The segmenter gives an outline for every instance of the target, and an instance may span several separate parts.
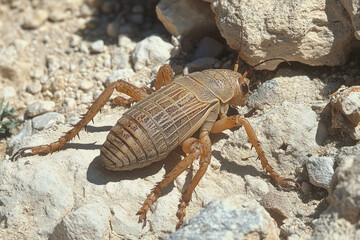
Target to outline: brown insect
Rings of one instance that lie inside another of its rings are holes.
[[[269,164],[252,127],[248,121],[239,115],[227,117],[228,106],[244,106],[249,94],[249,81],[246,77],[248,70],[242,75],[237,72],[238,64],[238,59],[233,71],[225,69],[207,70],[200,72],[195,72],[173,81],[173,72],[170,65],[163,65],[158,72],[155,85],[155,91],[148,88],[139,88],[122,80],[111,83],[101,94],[78,123],[69,131],[57,141],[50,144],[24,148],[13,155],[14,159],[31,149],[31,154],[48,153],[58,150],[79,133],[100,110],[111,96],[114,90],[129,95],[129,99],[119,97],[115,98],[115,103],[128,104],[134,102],[139,102],[126,111],[110,131],[105,142],[101,148],[100,158],[106,170],[121,171],[144,167],[156,161],[162,160],[180,144],[187,156],[175,166],[151,192],[138,212],[139,220],[146,224],[146,215],[151,206],[160,196],[163,189],[189,167],[195,159],[200,158],[200,165],[188,188],[181,198],[177,213],[178,219],[177,229],[182,225],[185,215],[185,209],[191,199],[191,195],[206,171],[211,159],[211,146],[210,133],[217,133],[236,126],[244,126],[245,130],[261,161],[262,166],[279,185],[290,186],[289,181],[297,183],[292,179],[280,177]],[[198,138],[192,137],[195,132],[200,129],[200,134]],[[284,60],[282,59],[269,59],[257,65],[270,60]],[[164,82],[166,87],[160,88]]]

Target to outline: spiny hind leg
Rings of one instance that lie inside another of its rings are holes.
[[[270,175],[280,186],[284,186],[286,187],[292,185],[288,182],[293,182],[299,188],[299,184],[293,179],[287,178],[283,178],[277,173],[276,173],[267,160],[260,144],[254,130],[248,120],[244,119],[239,115],[234,115],[236,116],[225,117],[217,121],[211,129],[211,133],[218,133],[236,126],[244,126],[246,132],[251,143],[254,147],[261,161],[262,166]]]
[[[146,215],[148,211],[151,207],[154,202],[161,196],[161,192],[166,186],[172,182],[183,172],[192,164],[195,159],[199,157],[201,153],[203,148],[203,144],[201,144],[199,140],[194,138],[190,138],[183,142],[182,148],[184,152],[188,154],[185,158],[181,161],[165,176],[163,180],[157,183],[157,184],[151,192],[147,197],[143,204],[143,205],[137,213],[139,215],[139,221],[142,222],[144,227],[146,224]]]
[[[202,131],[200,134],[200,141],[203,145],[203,150],[201,154],[199,165],[200,165],[198,170],[192,180],[188,188],[184,194],[183,194],[179,204],[178,209],[177,216],[179,220],[176,226],[176,230],[177,228],[178,230],[183,223],[184,219],[186,213],[185,210],[191,199],[192,194],[194,190],[205,173],[210,163],[211,155],[211,141],[209,137],[209,132],[207,131]]]
[[[14,160],[18,157],[22,155],[25,151],[30,150],[33,155],[41,153],[48,153],[53,152],[59,149],[79,133],[79,131],[87,125],[101,109],[109,99],[115,89],[120,92],[124,93],[137,100],[140,100],[148,95],[146,91],[135,86],[127,82],[122,80],[118,80],[118,81],[111,83],[100,95],[91,106],[88,110],[82,117],[82,118],[78,123],[74,125],[72,129],[67,132],[64,136],[60,137],[57,141],[50,144],[24,148],[21,149],[13,155],[11,159]]]

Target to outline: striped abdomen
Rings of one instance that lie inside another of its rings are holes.
[[[193,134],[201,125],[201,120],[205,115],[211,104],[207,103],[201,102],[188,90],[182,86],[174,83],[164,87],[158,91],[134,105],[119,119],[117,123],[111,130],[106,140],[101,149],[101,159],[106,168],[110,170],[129,170],[142,167],[163,159],[178,145]]]

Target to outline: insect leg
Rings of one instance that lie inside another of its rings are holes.
[[[155,84],[155,90],[159,90],[164,82],[165,86],[166,85],[170,84],[172,82],[173,78],[173,71],[170,65],[166,64],[165,64],[159,68],[156,79]]]
[[[155,92],[156,91],[160,89],[163,83],[167,85],[171,83],[173,79],[173,71],[170,65],[166,64],[165,64],[159,68],[155,82]],[[132,97],[127,99],[123,97],[119,96],[118,96],[113,99],[113,103],[117,105],[119,105],[126,106],[138,101]],[[149,94],[153,93],[154,91],[153,89],[146,87],[141,88],[146,91]]]
[[[137,100],[140,100],[148,95],[146,91],[135,86],[127,82],[122,80],[118,80],[118,81],[111,83],[99,96],[77,124],[63,136],[58,139],[59,140],[50,144],[31,147],[23,148],[14,154],[11,159],[14,161],[18,157],[22,155],[26,150],[30,150],[33,155],[40,153],[48,153],[53,152],[59,149],[78,134],[80,130],[86,126],[94,117],[96,115],[109,99],[115,89],[128,95]]]
[[[261,161],[262,166],[270,175],[280,186],[291,186],[290,182],[294,182],[298,188],[299,184],[293,179],[280,177],[278,173],[276,173],[267,160],[260,144],[257,138],[254,130],[248,120],[245,119],[238,115],[226,117],[217,121],[211,130],[211,133],[217,133],[236,126],[244,126],[246,132],[252,145],[253,145]]]
[[[148,196],[146,200],[144,201],[143,205],[137,213],[139,215],[139,221],[142,222],[144,227],[146,223],[146,215],[148,211],[152,205],[160,196],[162,191],[166,186],[172,182],[183,172],[190,166],[195,159],[199,157],[201,153],[203,148],[203,144],[201,144],[199,140],[194,138],[190,138],[183,142],[182,148],[184,152],[189,154],[179,163],[166,175],[162,181],[157,184]]]
[[[201,154],[200,161],[200,165],[198,170],[192,180],[187,190],[183,195],[180,201],[178,208],[177,216],[179,220],[176,226],[176,230],[177,228],[178,230],[183,223],[185,215],[185,210],[191,199],[192,194],[194,190],[205,173],[209,164],[210,164],[211,154],[211,141],[209,137],[209,132],[207,131],[202,131],[200,134],[200,141],[203,145],[204,148]]]

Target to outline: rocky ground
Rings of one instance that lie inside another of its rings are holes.
[[[247,76],[251,81],[251,94],[245,107],[230,108],[230,114],[240,113],[250,121],[256,132],[270,163],[280,175],[297,179],[302,189],[279,189],[264,171],[242,127],[212,135],[212,162],[196,190],[187,209],[187,221],[181,229],[175,232],[177,204],[182,193],[199,167],[197,161],[172,184],[168,186],[149,212],[146,227],[139,224],[135,214],[155,184],[180,161],[183,155],[179,147],[164,160],[145,168],[127,172],[111,172],[103,169],[99,157],[99,150],[109,130],[128,108],[114,105],[110,101],[88,126],[88,132],[84,131],[61,151],[46,156],[23,156],[13,163],[9,158],[18,148],[49,143],[56,140],[75,123],[110,82],[122,78],[138,86],[153,87],[158,66],[169,62],[177,76],[204,69],[233,68],[237,52],[227,46],[223,36],[232,47],[238,49],[239,38],[236,34],[237,44],[227,38],[240,29],[235,12],[252,14],[247,10],[255,5],[235,10],[228,8],[231,17],[225,15],[226,1],[213,1],[212,11],[205,1],[195,8],[191,1],[161,1],[156,11],[157,1],[103,1],[99,0],[55,1],[2,1],[0,8],[0,94],[16,111],[21,127],[16,136],[0,140],[0,239],[149,239],[250,239],[320,239],[359,238],[360,193],[359,169],[360,103],[359,93],[360,67],[359,51],[355,48],[338,46],[353,46],[352,25],[338,15],[333,5],[325,7],[323,15],[319,5],[304,8],[314,10],[317,21],[307,20],[315,25],[302,43],[272,50],[272,35],[275,31],[281,38],[276,44],[291,42],[276,24],[283,25],[278,20],[264,21],[270,26],[269,37],[261,46],[254,47],[258,41],[254,26],[257,18],[244,17],[245,41],[242,57],[252,64],[279,53],[281,57],[293,61],[291,65],[275,63],[261,67],[274,70],[253,71]],[[187,28],[168,16],[172,10],[182,16],[185,6],[192,16],[180,18],[195,24]],[[339,20],[326,24],[323,16],[337,16]],[[250,67],[241,61],[240,73]],[[337,29],[344,30],[343,37],[339,38]],[[191,18],[200,13],[200,22]],[[309,36],[319,41],[312,45]],[[328,29],[337,33],[329,37]],[[227,31],[225,26],[238,27]],[[299,38],[295,30],[290,35]],[[339,94],[329,97],[339,89]],[[120,94],[114,93],[111,99]]]

